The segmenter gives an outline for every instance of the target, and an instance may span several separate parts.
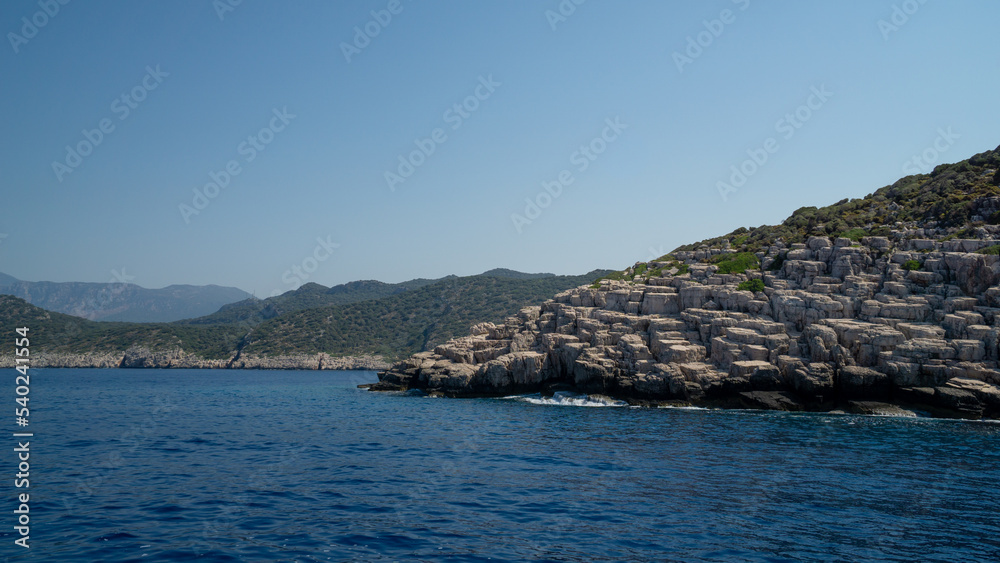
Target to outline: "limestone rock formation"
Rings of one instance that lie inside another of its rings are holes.
[[[876,410],[873,401],[912,405],[929,412],[970,417],[1000,417],[1000,256],[974,253],[979,249],[1000,243],[1000,227],[987,227],[978,240],[928,236],[923,230],[901,228],[886,236],[870,236],[859,240],[813,236],[804,243],[786,245],[779,241],[755,255],[761,265],[780,264],[774,272],[749,269],[742,273],[719,273],[711,258],[737,252],[727,247],[674,252],[669,259],[641,265],[649,279],[609,280],[563,292],[538,307],[528,307],[499,325],[488,323],[475,326],[470,334],[408,359],[379,374],[376,390],[424,389],[452,396],[500,395],[543,390],[557,385],[639,401],[670,401],[792,410],[846,408]],[[738,289],[739,282],[761,278],[765,290],[756,293]]]

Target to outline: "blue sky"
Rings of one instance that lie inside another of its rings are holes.
[[[496,267],[574,275],[599,267],[620,268],[737,227],[777,223],[797,208],[862,196],[914,170],[959,160],[1000,145],[1000,49],[995,32],[1000,6],[996,1],[878,0],[831,2],[724,0],[704,2],[573,0],[448,2],[419,1],[289,2],[191,0],[150,2],[10,1],[0,3],[0,26],[7,40],[0,50],[0,179],[5,211],[0,219],[0,271],[31,281],[108,281],[121,271],[146,288],[179,283],[233,285],[263,296],[309,280],[328,285],[359,279],[401,280],[477,273]]]

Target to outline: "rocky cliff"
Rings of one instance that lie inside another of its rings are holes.
[[[1000,202],[993,184],[982,183],[986,192],[963,203],[975,220],[955,227],[943,222],[900,222],[880,227],[870,220],[867,231],[882,231],[886,235],[857,237],[803,236],[798,243],[785,243],[780,237],[748,252],[745,234],[675,252],[656,261],[636,265],[615,278],[563,292],[538,307],[527,307],[501,324],[476,324],[471,334],[410,358],[379,374],[375,390],[421,389],[450,396],[480,396],[571,389],[614,396],[640,404],[671,403],[794,410],[851,409],[864,412],[892,412],[887,403],[944,416],[1000,418],[1000,255],[1000,228],[983,220]],[[900,214],[908,210],[889,199],[870,213]],[[994,168],[972,172],[985,179],[999,175]]]

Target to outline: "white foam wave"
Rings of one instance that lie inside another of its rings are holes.
[[[516,398],[522,401],[538,405],[570,406],[585,407],[619,407],[628,406],[627,402],[604,396],[599,396],[573,393],[560,391],[555,393],[550,397],[544,397],[540,395],[521,396]]]

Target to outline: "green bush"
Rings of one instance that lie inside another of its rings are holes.
[[[738,290],[745,291],[759,292],[764,290],[765,286],[763,281],[759,278],[755,278],[740,283],[737,287]]]
[[[919,270],[921,267],[920,263],[916,260],[907,260],[902,266],[903,269],[908,271]]]
[[[1000,255],[1000,245],[994,245],[993,246],[985,247],[975,252],[986,255]]]
[[[689,271],[689,265],[687,264],[682,264],[678,267],[678,271],[674,274],[678,276],[687,274]]]
[[[768,268],[768,271],[777,271],[781,269],[787,253],[781,253],[775,258]]]
[[[860,241],[864,237],[869,235],[864,229],[860,228],[854,228],[843,232],[838,235],[840,237],[845,237],[850,239],[854,241]]]
[[[626,279],[626,278],[623,272],[613,272],[606,275],[594,281],[599,284],[600,280],[614,280],[621,281]]]
[[[739,253],[718,255],[711,260],[719,267],[717,273],[722,274],[744,273],[748,269],[759,266],[759,260],[755,254],[747,252],[741,252]]]

